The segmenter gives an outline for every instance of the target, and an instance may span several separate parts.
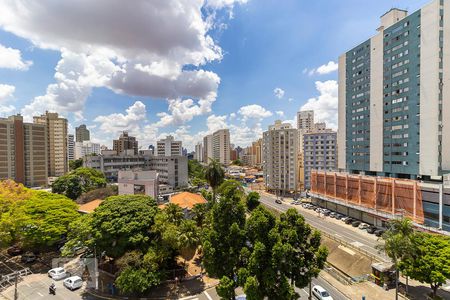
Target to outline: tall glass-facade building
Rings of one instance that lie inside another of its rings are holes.
[[[339,57],[339,99],[338,168],[353,173],[403,178],[439,179],[443,174],[450,173],[450,1],[435,0],[410,15],[405,10],[392,9],[381,17],[381,24],[376,35],[353,48]]]

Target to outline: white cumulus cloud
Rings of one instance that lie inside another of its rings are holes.
[[[3,68],[19,70],[28,70],[29,68],[33,63],[29,60],[25,61],[22,59],[21,52],[20,50],[11,48],[10,47],[6,47],[0,44],[0,68]]]
[[[303,69],[302,73],[304,74],[308,74],[309,76],[318,75],[322,75],[329,74],[338,70],[338,65],[337,63],[333,61],[329,61],[329,62],[320,66],[316,68],[310,69],[307,68]]]
[[[279,99],[283,98],[285,94],[285,91],[282,89],[278,87],[274,89],[273,92],[276,98],[277,97]]]
[[[142,122],[146,119],[146,108],[145,104],[140,101],[136,101],[134,104],[127,108],[125,114],[121,113],[115,113],[108,115],[101,115],[96,117],[93,121],[100,124],[100,128],[103,132],[117,134],[121,131],[126,130],[135,133],[140,131],[141,126]]]
[[[337,81],[333,80],[326,81],[315,81],[316,88],[319,93],[319,95],[315,97],[308,99],[307,103],[302,106],[299,110],[314,110],[315,114],[315,119],[320,122],[326,122],[328,127],[335,129],[337,129],[337,122],[338,100],[338,85]]]
[[[238,115],[239,113],[242,117],[243,121],[250,119],[262,120],[263,119],[272,116],[272,112],[271,112],[267,110],[263,107],[259,105],[255,104],[243,106],[238,110]]]
[[[6,84],[0,84],[0,102],[10,99],[13,95],[15,91],[15,86]]]
[[[283,117],[284,116],[284,112],[282,111],[276,111],[276,114],[281,117]]]

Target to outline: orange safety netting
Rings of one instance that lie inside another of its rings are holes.
[[[315,193],[335,198],[344,202],[365,207],[386,213],[408,217],[419,223],[424,223],[424,215],[422,201],[422,193],[417,181],[411,180],[366,176],[341,174],[343,173],[311,171],[311,191]]]

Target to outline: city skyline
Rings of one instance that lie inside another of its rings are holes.
[[[0,51],[5,59],[0,62],[0,85],[1,117],[22,112],[26,121],[33,115],[41,114],[47,109],[68,118],[71,134],[79,124],[86,124],[91,131],[94,141],[111,147],[112,138],[125,129],[136,135],[143,145],[153,144],[170,133],[190,150],[206,135],[223,128],[230,128],[231,144],[247,146],[278,118],[295,125],[295,112],[300,109],[315,109],[317,121],[326,121],[332,129],[337,127],[337,56],[374,33],[374,29],[382,13],[395,6],[412,11],[428,1],[381,1],[370,7],[359,8],[355,4],[351,13],[347,9],[352,3],[329,2],[325,10],[320,5],[288,1],[281,7],[273,3],[240,0],[236,1],[210,1],[202,6],[189,3],[198,26],[197,39],[189,45],[166,26],[158,29],[170,40],[164,49],[156,49],[148,45],[159,37],[151,30],[150,23],[136,21],[149,36],[133,49],[110,31],[104,32],[106,41],[94,41],[86,33],[74,38],[64,26],[57,32],[49,32],[50,28],[31,28],[48,9],[49,14],[58,7],[34,4],[33,17],[24,23],[18,21],[21,13],[8,2],[2,3],[2,10],[10,12],[9,16],[0,22]],[[134,71],[153,73],[159,84],[142,90],[142,85],[131,72],[129,77],[123,75],[124,66],[115,58],[119,54],[125,61],[135,65]],[[73,13],[85,12],[68,8],[77,8],[76,3],[71,3],[59,11],[61,18],[55,19],[56,23]],[[184,60],[176,61],[167,55],[168,51],[183,45]],[[277,14],[277,21],[261,27],[265,32],[264,36],[258,33],[260,26],[272,11]],[[194,75],[195,87],[183,87],[183,80],[190,80]],[[139,61],[129,59],[135,50],[144,57]],[[315,22],[309,15],[321,18],[321,25],[304,26]],[[89,13],[100,14],[101,1]],[[174,82],[166,79],[175,74],[182,75]],[[102,14],[105,23],[111,21],[112,15]],[[287,53],[281,57],[273,54],[282,49]],[[310,51],[311,46],[321,44],[320,50]],[[137,21],[144,16],[133,10]],[[139,32],[131,37],[139,41]],[[104,44],[112,45],[106,52]],[[124,27],[122,34],[131,28]]]

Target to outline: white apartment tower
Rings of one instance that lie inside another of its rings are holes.
[[[264,177],[268,190],[273,191],[277,193],[284,194],[292,192],[297,192],[298,188],[298,149],[298,130],[294,128],[293,129],[289,123],[283,123],[279,120],[277,120],[274,125],[269,126],[268,131],[263,132],[263,169]]]
[[[75,159],[75,139],[73,134],[68,134],[68,153],[68,161],[71,161]]]
[[[203,162],[205,163],[209,163],[209,160],[214,158],[213,149],[213,135],[208,135],[203,138]]]
[[[229,129],[222,129],[213,133],[213,157],[222,164],[225,165],[229,165],[230,163],[230,136]]]
[[[195,149],[194,160],[195,158],[198,162],[202,162],[203,160],[203,147],[202,143],[199,143],[195,145]]]
[[[173,136],[169,135],[164,139],[157,141],[157,156],[181,156],[182,154],[182,142],[180,141],[175,141]]]

